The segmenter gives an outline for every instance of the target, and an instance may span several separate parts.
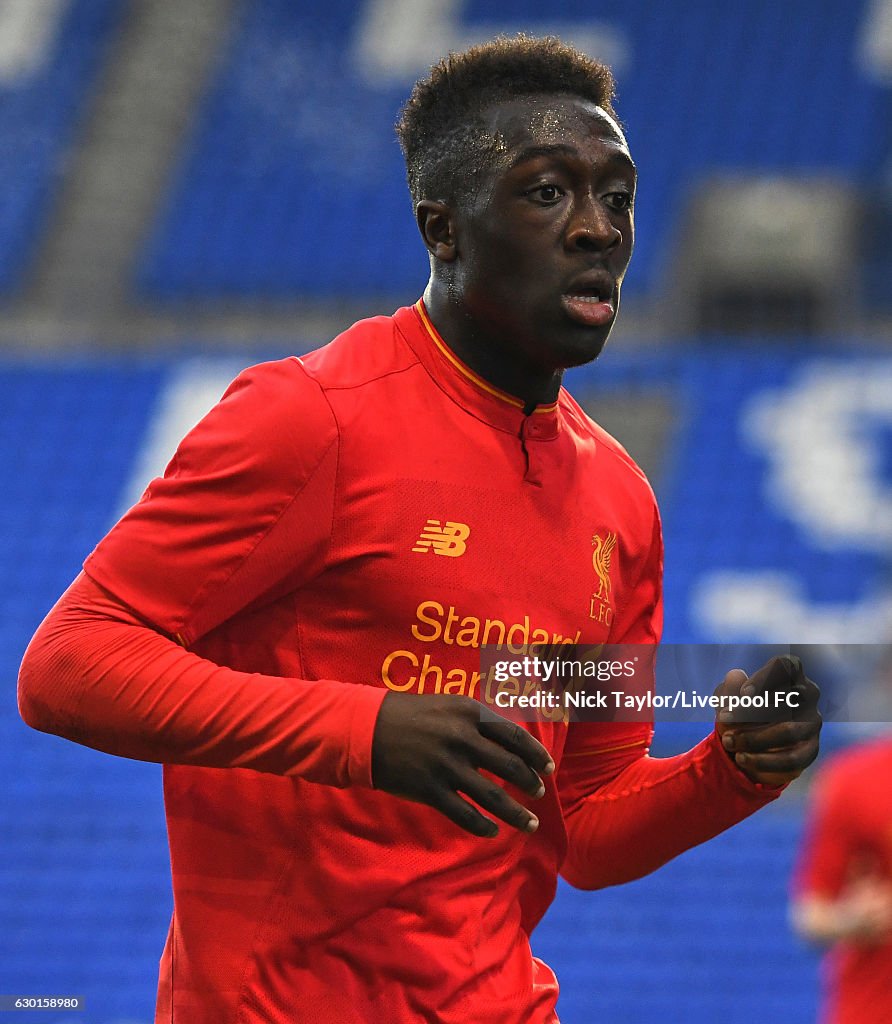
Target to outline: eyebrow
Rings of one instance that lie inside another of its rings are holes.
[[[561,144],[557,144],[530,146],[520,151],[510,163],[512,168],[528,160],[542,156],[564,155],[569,156],[578,156],[578,150],[574,147],[567,144]]]
[[[579,157],[579,152],[576,147],[562,143],[532,146],[524,149],[517,154],[511,162],[510,169],[537,157],[546,157],[560,155],[574,157]],[[618,150],[608,158],[608,163],[621,163],[637,174],[637,168],[633,160],[622,150]]]

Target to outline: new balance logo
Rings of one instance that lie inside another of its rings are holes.
[[[432,549],[435,554],[452,557],[458,557],[464,554],[466,550],[466,542],[470,533],[470,527],[465,524],[451,521],[447,521],[443,525],[439,519],[428,519],[412,551],[418,553],[425,553]]]

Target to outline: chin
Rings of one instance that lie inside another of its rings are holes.
[[[578,337],[574,338],[572,342],[561,347],[560,355],[561,359],[561,368],[565,369],[583,365],[590,363],[597,359],[604,349],[613,326],[613,323],[605,327],[596,329],[584,328]]]

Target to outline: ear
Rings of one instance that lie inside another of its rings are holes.
[[[428,251],[440,261],[448,263],[456,259],[457,251],[454,216],[448,205],[440,201],[422,200],[416,205],[416,217],[419,229]]]

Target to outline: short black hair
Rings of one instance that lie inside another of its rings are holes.
[[[476,181],[476,173],[487,164],[493,141],[486,131],[481,112],[493,103],[524,96],[543,94],[569,94],[592,102],[615,117],[612,105],[616,86],[610,68],[551,36],[538,38],[523,33],[509,37],[501,36],[460,53],[451,53],[432,67],[429,77],[416,83],[397,120],[396,131],[406,164],[409,189],[414,203],[422,199],[457,200],[470,193]]]

